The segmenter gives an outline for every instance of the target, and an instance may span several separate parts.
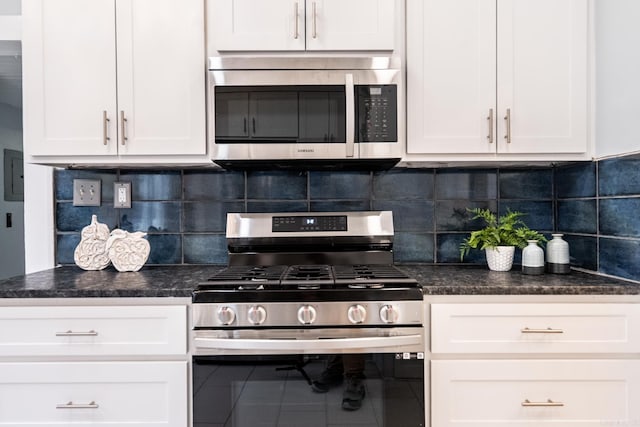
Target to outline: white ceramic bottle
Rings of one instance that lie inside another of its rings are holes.
[[[522,270],[523,274],[534,275],[539,275],[544,273],[545,267],[544,251],[538,244],[538,240],[527,240],[528,245],[522,251]]]
[[[546,268],[549,273],[566,274],[570,272],[570,266],[569,245],[566,241],[562,239],[563,234],[552,234],[552,240],[547,243],[546,262]]]

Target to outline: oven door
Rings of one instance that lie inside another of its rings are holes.
[[[193,384],[193,415],[194,427],[228,426],[243,427],[266,426],[388,426],[418,427],[425,425],[424,382],[424,346],[421,328],[386,328],[279,330],[194,331]]]
[[[207,356],[193,357],[193,427],[233,426],[238,427],[277,426],[388,426],[418,427],[425,425],[424,390],[424,361],[414,354],[394,353],[360,353],[334,355],[320,354]],[[354,365],[363,365],[361,384],[364,395],[358,405],[354,403],[352,382],[348,376],[337,378],[328,384],[327,390],[314,386],[314,381],[321,379],[324,370],[338,366],[347,371]]]

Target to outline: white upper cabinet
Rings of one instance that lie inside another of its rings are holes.
[[[23,21],[23,74],[24,146],[29,155],[81,155],[86,154],[117,155],[116,114],[116,59],[114,0],[99,0],[88,2],[80,0],[25,0],[22,5]],[[103,120],[105,115],[111,122]]]
[[[97,156],[98,162],[106,156],[126,162],[126,156],[169,156],[178,159],[182,156],[206,156],[205,117],[205,91],[204,6],[202,1],[152,0],[96,0],[89,2],[81,0],[25,0],[23,4],[24,38],[23,42],[25,147],[33,162],[46,155],[53,162],[64,162],[72,156]]]
[[[215,46],[218,51],[305,51],[394,50],[395,0],[269,0],[256,2],[255,0],[216,0],[209,2],[209,29],[214,32]]]
[[[454,158],[464,154],[472,154],[479,158],[528,158],[542,158],[539,154],[553,154],[555,158],[580,159],[589,156],[588,113],[588,0],[407,0],[408,160],[413,155],[431,154]]]

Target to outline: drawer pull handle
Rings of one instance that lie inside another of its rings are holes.
[[[71,401],[68,402],[64,404],[60,404],[56,405],[56,409],[96,409],[100,406],[94,402],[96,401],[92,401],[87,404],[75,404]]]
[[[56,332],[55,336],[97,336],[99,332],[92,330],[84,332],[74,332],[70,330],[68,330],[64,332]]]
[[[533,329],[526,327],[522,329],[521,328],[521,333],[526,333],[543,334],[547,333],[554,334],[561,334],[565,332],[561,329],[554,329],[550,328],[542,329]]]
[[[564,406],[564,403],[560,402],[555,402],[548,398],[546,402],[532,402],[528,399],[526,399],[520,404],[524,407],[559,407]]]

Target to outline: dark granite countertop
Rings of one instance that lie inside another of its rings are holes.
[[[500,272],[490,271],[487,267],[466,265],[435,266],[421,265],[399,265],[398,267],[417,280],[422,284],[425,295],[636,295],[640,294],[640,284],[572,270],[570,274],[546,274],[534,276],[522,274],[516,266],[509,272]]]
[[[220,270],[223,266],[206,265],[202,266],[147,266],[136,272],[118,272],[112,267],[99,271],[86,271],[74,266],[65,266],[0,281],[0,298],[51,298],[96,297],[189,297],[196,284]],[[574,271],[567,275],[553,275],[529,276],[521,274],[516,268],[509,272],[491,272],[486,267],[463,265],[404,265],[397,266],[423,285],[425,295],[640,295],[640,284]]]
[[[12,278],[0,281],[0,298],[44,298],[99,297],[191,297],[191,293],[197,283],[204,280],[222,268],[222,266],[146,266],[136,272],[119,272],[112,266],[100,271],[86,271],[74,266],[64,266]]]

